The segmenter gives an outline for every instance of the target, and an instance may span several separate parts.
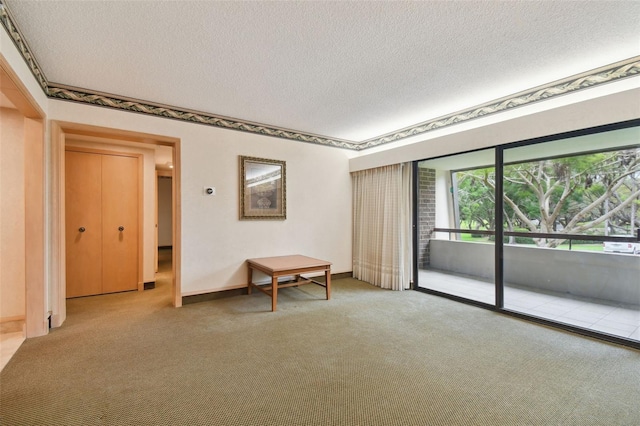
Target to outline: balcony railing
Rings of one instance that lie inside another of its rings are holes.
[[[544,239],[569,240],[569,249],[571,249],[572,241],[581,241],[635,243],[640,242],[640,229],[637,229],[637,236],[606,236],[560,233],[539,233],[527,232],[503,231],[503,235],[507,237],[511,236],[515,237],[538,238]],[[495,236],[495,230],[474,230],[455,228],[434,228],[431,232],[442,232],[449,233],[449,240],[453,234],[463,234],[482,235]]]

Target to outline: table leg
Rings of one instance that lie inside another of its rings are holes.
[[[330,299],[331,289],[331,273],[330,269],[328,269],[325,271],[326,283],[326,299],[328,300]]]
[[[274,276],[272,278],[272,312],[276,312],[277,301],[278,281],[278,277]]]
[[[248,295],[251,295],[252,291],[252,285],[251,287],[252,281],[252,272],[253,270],[249,264],[248,266],[248,278],[247,291]]]

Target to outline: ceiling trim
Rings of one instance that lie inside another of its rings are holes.
[[[48,83],[46,78],[34,55],[32,54],[27,42],[18,28],[7,7],[2,0],[0,0],[0,21],[5,28],[30,70],[40,85],[44,92],[44,93],[48,95]]]
[[[622,79],[640,75],[640,56],[632,58],[587,72],[550,83],[458,112],[444,116],[363,141],[358,149],[364,149],[400,140],[452,125],[541,101]]]
[[[298,141],[354,150],[358,149],[358,144],[351,141],[341,140],[253,122],[196,111],[109,94],[52,83],[48,84],[48,96],[52,98],[134,112],[222,128],[276,137]]]
[[[227,129],[340,148],[359,151],[398,141],[463,122],[505,111],[622,79],[640,75],[640,56],[629,59],[489,102],[359,142],[333,138],[244,120],[196,111],[79,88],[56,83],[48,82],[43,72],[24,37],[16,25],[6,5],[0,0],[0,20],[46,95],[51,98],[145,114]]]

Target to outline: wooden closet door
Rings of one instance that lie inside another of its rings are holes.
[[[66,151],[65,158],[65,186],[66,232],[66,297],[75,297],[102,294],[102,222],[101,201],[102,197],[101,188],[101,155],[81,152]]]
[[[111,155],[102,155],[102,224],[103,246],[102,271],[102,289],[104,293],[134,290],[138,289],[138,219],[139,215],[138,210],[139,196],[138,157]]]

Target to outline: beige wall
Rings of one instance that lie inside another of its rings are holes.
[[[24,127],[24,116],[16,110],[12,109],[0,108],[0,230],[0,288],[0,320],[10,320],[23,319],[25,315],[25,225],[24,140],[25,136]]]

